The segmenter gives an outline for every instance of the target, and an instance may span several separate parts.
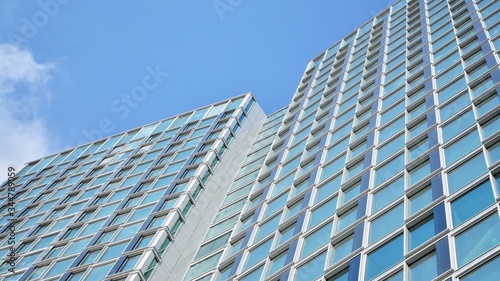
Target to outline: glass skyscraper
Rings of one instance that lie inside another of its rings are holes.
[[[290,105],[266,117],[250,93],[240,96],[29,163],[20,172],[16,181],[15,215],[8,212],[10,199],[6,186],[2,190],[3,203],[0,254],[8,261],[12,250],[8,241],[15,225],[16,273],[9,272],[11,266],[7,261],[0,269],[3,280],[168,280],[176,281],[257,280],[281,281],[348,280],[499,280],[500,267],[500,2],[464,0],[400,0],[308,63]]]

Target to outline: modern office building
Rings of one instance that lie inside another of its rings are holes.
[[[179,281],[328,280],[498,280],[500,267],[500,2],[464,0],[400,0],[308,63],[290,105],[266,117],[250,93],[240,96],[29,163],[20,172],[16,181],[16,211],[12,218],[5,210],[9,208],[9,195],[4,186],[0,254],[8,260],[11,249],[9,243],[11,227],[15,224],[16,252],[16,273],[10,273],[8,262],[0,268],[3,280],[166,280]]]

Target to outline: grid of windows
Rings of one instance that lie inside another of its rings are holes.
[[[236,253],[239,249],[239,243],[230,241],[230,237],[233,232],[233,227],[244,207],[248,196],[254,185],[254,180],[258,177],[261,167],[265,165],[272,167],[273,163],[269,161],[265,163],[266,156],[271,146],[278,129],[286,112],[285,108],[268,116],[254,142],[247,157],[237,175],[236,179],[230,188],[226,197],[204,241],[201,245],[194,261],[186,275],[184,280],[190,280],[194,279],[203,280],[209,280],[213,274],[225,248],[231,248],[231,254]],[[280,218],[276,216],[267,222],[267,227],[262,228],[259,234],[259,238],[264,238]],[[259,183],[255,184],[265,184],[265,176],[259,176],[264,179]],[[257,262],[257,249],[253,255]],[[266,252],[259,249],[261,255]],[[261,247],[267,247],[267,243]],[[244,229],[242,225],[240,231]],[[247,262],[248,265],[253,262]],[[251,208],[249,205],[246,209]]]
[[[95,142],[30,163],[19,172],[16,182],[16,207],[18,211],[14,217],[17,260],[16,274],[10,274],[8,262],[1,266],[0,273],[7,280],[54,280],[100,280],[117,276],[123,278],[141,268],[142,278],[147,278],[155,268],[157,261],[161,261],[161,255],[176,236],[177,230],[188,217],[189,208],[195,204],[201,191],[220,160],[242,122],[245,120],[253,100],[252,95],[248,94],[206,107]],[[0,255],[8,259],[6,255],[10,251],[9,234],[12,218],[5,214],[0,220]],[[144,268],[135,266],[144,262],[154,252],[157,256],[154,262]],[[3,209],[8,208],[7,194],[4,190],[1,195]]]
[[[402,280],[429,280],[436,277],[445,280],[453,276],[466,279],[470,276],[485,274],[483,263],[498,257],[499,241],[497,227],[500,222],[499,212],[498,171],[500,92],[498,47],[500,24],[499,5],[494,1],[424,1],[400,1],[318,56],[309,63],[280,127],[266,161],[273,163],[273,167],[263,167],[229,240],[231,247],[227,247],[218,266],[219,272],[210,280],[288,280]]]
[[[183,280],[432,280],[487,280],[497,275],[500,252],[500,131],[500,5],[498,1],[474,0],[400,0],[315,58],[307,66],[290,105],[268,116],[262,125],[243,163],[229,185],[220,188],[228,191],[213,220],[209,220],[204,238],[182,276]],[[7,264],[0,265],[0,273],[5,280],[85,280],[100,279],[123,280],[139,271],[138,280],[147,280],[168,257],[161,256],[172,243],[216,168],[245,119],[254,101],[252,95],[244,95],[29,163],[18,175],[15,215],[18,262],[15,274],[9,273]],[[10,216],[2,216],[0,220],[0,255],[5,258],[9,251],[8,238]],[[8,208],[6,191],[1,191],[2,209]]]

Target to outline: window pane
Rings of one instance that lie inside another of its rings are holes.
[[[349,268],[346,268],[333,276],[330,278],[326,280],[328,281],[349,281]]]
[[[433,201],[432,194],[432,190],[431,186],[429,186],[409,198],[409,215],[411,215],[417,212],[427,205]]]
[[[413,146],[409,148],[409,161],[411,161],[424,154],[429,148],[429,142],[427,138],[424,139]]]
[[[278,210],[283,208],[285,205],[287,200],[288,194],[289,193],[285,193],[279,197],[268,204],[267,210],[266,211],[264,217],[265,218],[272,214]]]
[[[44,277],[46,278],[51,277],[64,273],[68,268],[74,260],[74,258],[70,258],[72,259],[68,259],[61,261],[57,262],[47,273]]]
[[[372,222],[370,226],[370,237],[369,242],[371,244],[386,235],[391,232],[399,226],[403,224],[404,220],[404,205],[400,204]]]
[[[500,160],[500,142],[498,142],[487,148],[490,164],[494,164]]]
[[[300,256],[301,258],[306,256],[320,248],[322,246],[326,244],[330,240],[331,228],[331,224],[329,223],[324,226],[312,234],[308,236],[304,239],[303,248]]]
[[[377,152],[377,163],[379,163],[386,159],[390,156],[404,147],[405,141],[405,136],[406,135],[402,134],[397,137],[381,147]]]
[[[440,110],[441,121],[443,122],[457,113],[471,103],[468,92],[465,92],[457,98],[451,102],[449,103]]]
[[[324,251],[324,252],[314,258],[308,262],[297,269],[295,276],[295,280],[314,280],[319,277],[323,275],[324,271],[324,266],[326,259],[326,251]],[[253,280],[257,280],[259,279],[255,279]]]
[[[386,180],[390,178],[403,169],[404,165],[404,154],[400,155],[376,170],[375,182],[375,186],[377,186],[382,183]]]
[[[410,251],[411,250],[415,248],[423,243],[435,235],[434,223],[433,216],[429,216],[409,229],[410,234],[409,237],[410,246],[409,244]]]
[[[450,146],[445,149],[445,153],[446,163],[448,166],[468,153],[480,145],[480,141],[479,136],[476,130],[464,136]]]
[[[487,170],[483,155],[479,154],[467,161],[448,173],[448,183],[450,194],[458,190],[463,186],[476,178]]]
[[[335,263],[339,261],[345,257],[353,251],[354,236],[350,234],[350,236],[339,242],[338,244],[334,245],[332,254],[331,263],[331,264]]]
[[[479,256],[488,250],[497,245],[500,241],[498,234],[500,231],[500,220],[497,213],[494,214],[483,220],[464,232],[458,235],[455,240],[457,255],[457,262],[460,267]],[[481,240],[477,238],[481,236]],[[474,244],[470,242],[474,240]]]
[[[479,114],[479,115],[483,115],[492,109],[500,104],[500,97],[495,91],[491,96],[486,99],[478,104],[477,106],[477,110]]]
[[[434,251],[422,258],[410,266],[411,274],[411,280],[432,280],[438,276],[438,272],[436,252]]]
[[[310,229],[317,225],[335,213],[337,201],[336,197],[330,200],[311,212],[311,214],[309,222],[308,229]]]
[[[496,116],[481,126],[482,128],[483,136],[485,139],[491,136],[496,133],[500,130],[500,116]]]
[[[451,122],[443,127],[442,131],[443,137],[443,141],[445,142],[449,140],[470,126],[475,123],[474,113],[470,110],[461,115],[461,116]]]
[[[87,281],[99,280],[106,279],[103,277],[105,277],[113,265],[113,263],[110,263],[108,264],[93,268],[90,269],[90,273],[88,274],[84,280]]]
[[[127,245],[128,243],[128,241],[126,242],[115,245],[109,247],[105,252],[99,259],[99,261],[104,261],[115,258],[121,255],[121,254]]]
[[[388,278],[384,280],[387,281],[404,281],[404,277],[402,276],[404,276],[403,271],[399,271],[399,272],[393,275],[388,277]]]
[[[189,270],[184,280],[191,280],[191,278],[195,277],[215,267],[219,261],[222,254],[223,253],[219,253],[217,254],[212,256],[204,260],[193,265]]]
[[[462,73],[463,73],[463,69],[461,64],[460,63],[450,69],[448,69],[445,73],[440,76],[436,78],[436,83],[438,88],[441,87],[450,81],[456,76],[457,76]]]
[[[331,179],[327,182],[318,188],[316,194],[315,203],[317,203],[321,201],[338,190],[340,187],[342,178],[341,174]]]
[[[367,258],[366,269],[366,280],[370,280],[403,259],[403,235],[400,235],[380,247],[374,251],[368,254]]]
[[[344,214],[339,217],[336,233],[337,233],[344,229],[356,221],[357,217],[357,206],[348,211]]]
[[[341,202],[341,205],[346,203],[360,194],[361,190],[361,182],[358,182],[344,190]]]
[[[491,184],[488,180],[473,189],[469,191],[451,203],[452,217],[453,221],[453,225],[456,226],[467,220],[487,207],[495,202],[494,196],[492,192]]]
[[[463,281],[467,281],[488,280],[493,280],[497,279],[500,274],[500,256],[497,256],[497,257],[476,269],[459,280]]]
[[[256,237],[255,241],[258,241],[271,233],[275,231],[279,223],[281,215],[278,215],[276,216],[267,222],[260,226],[258,233]]]
[[[379,136],[379,143],[381,143],[384,141],[388,139],[397,132],[404,128],[405,122],[405,121],[404,117],[400,117],[395,121],[381,130],[380,129]]]
[[[282,268],[283,268],[286,262],[286,256],[287,258],[288,251],[285,251],[285,252],[279,255],[273,259],[271,259],[271,263],[270,265],[267,273],[266,276],[272,275],[273,274]]]
[[[424,161],[424,162],[413,169],[409,171],[409,175],[410,185],[411,186],[418,182],[426,176],[430,174],[431,172],[431,168],[429,160]]]
[[[279,236],[277,239],[276,246],[280,245],[281,244],[291,238],[294,234],[296,223],[293,223],[293,224],[281,231],[280,232]]]
[[[343,155],[341,156],[325,166],[323,169],[320,180],[322,181],[332,175],[336,172],[344,167],[345,161],[345,155]]]
[[[244,281],[248,281],[261,280],[260,278],[262,274],[263,270],[264,267],[262,266],[255,270],[250,274],[239,280]]]
[[[461,78],[451,84],[444,89],[443,89],[438,93],[438,97],[440,104],[441,104],[458,93],[463,89],[467,87],[467,84],[463,76]]]
[[[271,247],[272,241],[274,239],[269,239],[269,240],[265,242],[256,248],[250,251],[249,255],[248,256],[247,261],[245,265],[245,269],[247,269],[251,267],[268,255]]]
[[[387,205],[392,202],[403,194],[404,190],[404,181],[403,176],[392,183],[381,189],[381,190],[374,194],[373,198],[372,209],[372,213],[376,212]]]

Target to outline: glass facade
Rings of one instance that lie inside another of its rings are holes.
[[[216,271],[187,280],[248,280],[308,280],[467,280],[490,275],[485,268],[491,268],[500,255],[498,157],[500,98],[499,46],[500,6],[496,1],[475,1],[469,0],[439,1],[398,1],[398,2],[312,60],[307,67],[266,158],[265,165],[257,176],[240,216],[231,234]]]
[[[2,218],[0,254],[8,261],[12,252],[16,255],[14,274],[10,263],[3,263],[0,269],[3,280],[122,280],[138,278],[148,279],[161,263],[172,259],[164,255],[183,228],[190,223],[191,208],[211,195],[208,188],[215,179],[224,174],[217,169],[227,160],[237,162],[242,161],[230,155],[231,147],[240,145],[238,139],[251,137],[261,125],[257,121],[266,117],[255,104],[252,94],[247,94],[148,125],[29,163],[17,175],[15,205],[16,213],[12,215],[6,212]],[[7,189],[5,185],[2,192],[3,211],[9,207]],[[11,236],[15,237],[15,252],[11,248]],[[217,243],[226,243],[219,239]]]
[[[8,264],[0,266],[0,275],[6,280],[172,280],[179,281],[270,280],[494,280],[500,255],[500,6],[498,1],[474,0],[400,0],[312,60],[307,66],[289,106],[267,116],[253,112],[259,108],[250,93],[29,163],[19,174],[16,184],[16,251],[18,258],[15,273],[10,273]],[[7,258],[10,250],[8,235],[12,217],[6,215],[0,219],[0,255]],[[6,209],[7,192],[1,191]]]

